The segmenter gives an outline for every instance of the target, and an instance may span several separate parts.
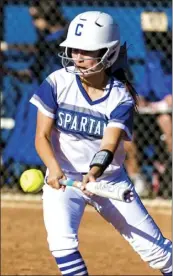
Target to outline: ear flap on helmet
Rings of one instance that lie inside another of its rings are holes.
[[[110,47],[106,49],[103,49],[103,53],[102,62],[105,68],[105,69],[111,67],[113,63],[114,64],[115,63],[118,57],[120,49],[120,43],[119,43],[114,46]]]
[[[107,68],[112,66],[112,63],[113,65],[116,61],[118,57],[120,49],[120,43],[119,41],[116,45],[110,48],[109,47],[109,52],[107,58]]]
[[[120,48],[119,54],[117,60],[112,64],[111,68],[111,72],[114,72],[118,69],[122,68],[123,69],[127,69],[128,66],[127,51],[126,41]]]

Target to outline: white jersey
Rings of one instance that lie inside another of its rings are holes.
[[[110,127],[117,127],[123,129],[126,134],[125,139],[130,140],[132,136],[134,102],[129,92],[127,92],[123,84],[112,77],[109,80],[104,92],[104,95],[98,100],[91,100],[81,83],[80,77],[67,72],[65,69],[60,69],[48,76],[33,96],[30,101],[33,104],[45,115],[55,120],[55,123],[51,138],[53,149],[56,157],[63,171],[68,175],[79,173],[88,173],[90,163],[95,153],[100,150],[101,139],[102,139],[105,128]],[[125,158],[125,154],[123,145],[123,141],[121,141],[116,151],[112,162],[105,171],[101,178],[103,178],[111,174],[117,175],[120,173]]]

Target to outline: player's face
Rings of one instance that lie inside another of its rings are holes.
[[[94,71],[97,71],[102,68],[102,65],[100,63],[97,67],[97,65],[101,59],[100,54],[99,56],[100,52],[99,50],[95,51],[89,51],[77,49],[72,49],[72,58],[74,62],[76,67],[78,67],[79,70],[85,74],[87,74],[86,71],[88,69],[89,69],[88,73],[90,72],[94,73]]]

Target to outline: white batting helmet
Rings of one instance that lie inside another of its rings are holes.
[[[99,63],[95,66],[98,66],[98,64],[102,64],[104,69],[109,68],[117,60],[120,49],[120,35],[118,26],[110,15],[103,12],[95,11],[89,11],[80,14],[75,17],[70,23],[66,40],[61,43],[60,46],[65,47],[65,53],[61,55],[63,65],[66,68],[72,59],[69,53],[69,48],[71,48],[89,51],[94,51],[98,50],[105,49],[103,56],[99,58]],[[81,73],[76,71],[76,75]]]

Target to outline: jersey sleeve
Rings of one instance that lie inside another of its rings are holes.
[[[132,140],[133,123],[134,109],[134,104],[132,101],[120,103],[111,113],[110,116],[110,120],[109,118],[107,127],[115,127],[123,129],[125,131],[126,135],[124,139],[127,140]]]
[[[51,79],[49,77],[45,79],[38,89],[34,94],[30,100],[30,103],[34,104],[43,114],[51,118],[55,119],[56,111],[58,107],[56,91],[53,83]]]

